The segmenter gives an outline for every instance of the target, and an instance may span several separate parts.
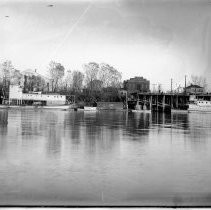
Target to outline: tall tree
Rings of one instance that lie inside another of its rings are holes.
[[[69,92],[71,90],[72,86],[72,74],[71,70],[67,70],[65,73],[64,80],[63,78],[64,89]]]
[[[23,76],[20,71],[15,69],[15,70],[11,72],[10,79],[10,83],[14,85],[21,85],[22,82],[23,84]]]
[[[93,81],[97,79],[97,77],[99,69],[99,64],[98,64],[94,62],[90,62],[90,63],[84,65],[85,75],[85,80],[87,87],[90,83],[90,91],[92,94],[92,91]]]
[[[52,89],[55,93],[58,89],[58,85],[61,79],[63,78],[64,74],[64,70],[65,70],[64,66],[61,65],[61,64],[54,61],[51,61],[49,65],[49,72],[52,83]]]
[[[107,64],[104,63],[100,64],[100,69],[98,75],[99,80],[102,81],[103,85],[103,87],[107,87],[109,86],[111,74],[110,73],[110,66]]]
[[[8,60],[6,61],[1,64],[0,73],[1,78],[4,86],[7,86],[10,81],[11,75],[14,70],[14,68],[11,61]]]
[[[82,88],[83,83],[84,75],[82,72],[78,71],[73,71],[72,74],[72,87],[75,94],[75,92],[79,92],[83,89]]]
[[[110,87],[119,88],[121,86],[122,74],[116,69],[112,66],[109,66],[111,65],[105,63],[101,63],[100,66],[99,75],[98,73],[99,81],[100,79],[103,83],[103,86],[106,87]]]

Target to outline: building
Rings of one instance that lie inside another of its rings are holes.
[[[129,92],[150,92],[150,81],[142,77],[136,77],[132,78],[128,79],[130,80],[125,80],[123,86],[124,84],[124,89],[128,91]]]
[[[42,92],[35,92],[23,93],[23,90],[21,86],[17,85],[10,85],[9,92],[9,103],[15,105],[31,105],[35,102],[41,102],[42,105],[62,105],[66,104],[66,97],[65,95],[53,94],[42,94]]]
[[[191,85],[186,87],[185,92],[189,94],[200,94],[204,93],[204,88],[199,86],[200,85],[195,85],[191,84]]]

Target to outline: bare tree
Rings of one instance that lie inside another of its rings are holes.
[[[70,91],[72,87],[72,74],[71,70],[67,70],[65,74],[65,76],[63,82],[63,83],[65,87],[66,91]]]
[[[23,83],[23,76],[20,71],[15,69],[15,70],[11,72],[10,79],[10,83],[14,85],[21,85],[19,84]]]
[[[61,64],[54,61],[51,61],[49,65],[49,72],[52,83],[52,89],[54,92],[57,91],[58,87],[58,85],[61,79],[63,78],[64,74],[64,70],[65,70],[63,66]]]
[[[205,92],[207,89],[207,83],[206,78],[202,76],[192,75],[191,76],[191,80],[190,84],[197,85],[203,88]]]
[[[111,65],[105,63],[101,63],[100,66],[100,68],[98,76],[99,80],[101,80],[103,82],[103,86],[106,87],[120,87],[122,76],[123,75],[112,66],[109,66]]]
[[[191,84],[200,86],[204,88],[205,91],[207,87],[207,83],[206,78],[202,77],[203,76],[191,75]]]
[[[72,74],[72,83],[73,91],[75,92],[79,92],[83,89],[82,88],[83,83],[84,75],[82,72],[78,71],[73,71]]]
[[[1,65],[0,72],[0,76],[4,86],[7,86],[10,81],[11,76],[14,70],[14,68],[11,61],[8,60],[4,62]]]
[[[85,75],[85,80],[87,87],[90,83],[90,92],[92,92],[93,87],[92,89],[93,84],[92,86],[93,81],[97,79],[97,77],[99,69],[99,64],[98,64],[94,62],[90,62],[90,63],[84,65]]]
[[[111,77],[110,72],[110,66],[107,64],[103,63],[101,64],[100,65],[100,69],[98,75],[99,80],[102,81],[103,85],[103,87],[108,87],[110,82],[110,75]]]

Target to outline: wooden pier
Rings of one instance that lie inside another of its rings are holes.
[[[135,109],[137,102],[140,106],[142,110],[144,106],[146,108],[145,109],[154,111],[159,112],[171,112],[172,109],[177,110],[187,110],[190,97],[190,95],[183,93],[131,93],[129,98],[128,101],[128,108],[131,109]],[[196,95],[196,99],[198,99],[211,100],[211,94],[202,94],[200,95]]]

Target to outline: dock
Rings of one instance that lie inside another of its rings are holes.
[[[184,111],[188,109],[188,104],[190,99],[190,95],[185,93],[162,93],[164,92],[158,93],[139,93],[135,92],[137,93],[131,93],[130,96],[131,96],[128,100],[128,108],[130,109],[134,109],[138,101],[141,107],[141,108],[145,107],[145,109],[157,112],[166,112],[166,113],[170,112],[174,110],[178,110]],[[196,95],[196,99],[211,100],[211,94],[199,94],[201,95]]]

